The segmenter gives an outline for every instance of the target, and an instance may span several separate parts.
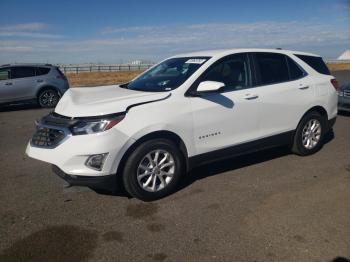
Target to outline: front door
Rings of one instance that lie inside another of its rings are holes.
[[[10,78],[10,68],[1,68],[0,71],[0,103],[10,102],[14,100],[15,100],[12,89],[13,89],[13,84]]]
[[[226,148],[254,140],[259,138],[260,134],[259,125],[260,106],[259,89],[251,87],[251,76],[249,62],[247,54],[235,54],[224,58],[213,64],[200,78],[200,82],[205,81],[213,81],[222,82],[226,85],[221,92],[209,93],[203,93],[196,97],[189,97],[192,106],[194,129],[194,138],[197,154],[200,154]]]

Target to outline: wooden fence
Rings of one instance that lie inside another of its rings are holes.
[[[121,65],[99,65],[69,66],[62,65],[58,67],[66,74],[67,73],[76,73],[76,74],[84,72],[103,72],[124,71],[137,71],[149,69],[149,68],[154,65],[150,64],[132,65],[133,64],[127,65],[129,64],[125,64]]]

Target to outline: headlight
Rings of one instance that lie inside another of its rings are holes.
[[[112,118],[94,119],[87,119],[81,120],[75,124],[71,127],[71,131],[73,135],[77,135],[92,134],[102,132],[107,130],[111,128],[120,122],[124,117],[124,115],[123,115],[116,117]]]

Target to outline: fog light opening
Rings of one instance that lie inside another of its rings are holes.
[[[89,156],[85,163],[86,166],[92,169],[99,171],[101,171],[103,167],[105,160],[108,154],[109,153],[106,153],[102,154],[98,154]]]

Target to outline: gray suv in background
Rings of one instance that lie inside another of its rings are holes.
[[[338,110],[341,111],[345,111],[350,112],[350,83],[346,83],[348,84],[343,85],[338,92]]]
[[[15,103],[25,101],[33,101],[37,103],[42,107],[47,108],[55,107],[63,94],[69,87],[68,81],[64,74],[60,71],[58,67],[48,64],[9,64],[0,66],[0,105]]]

